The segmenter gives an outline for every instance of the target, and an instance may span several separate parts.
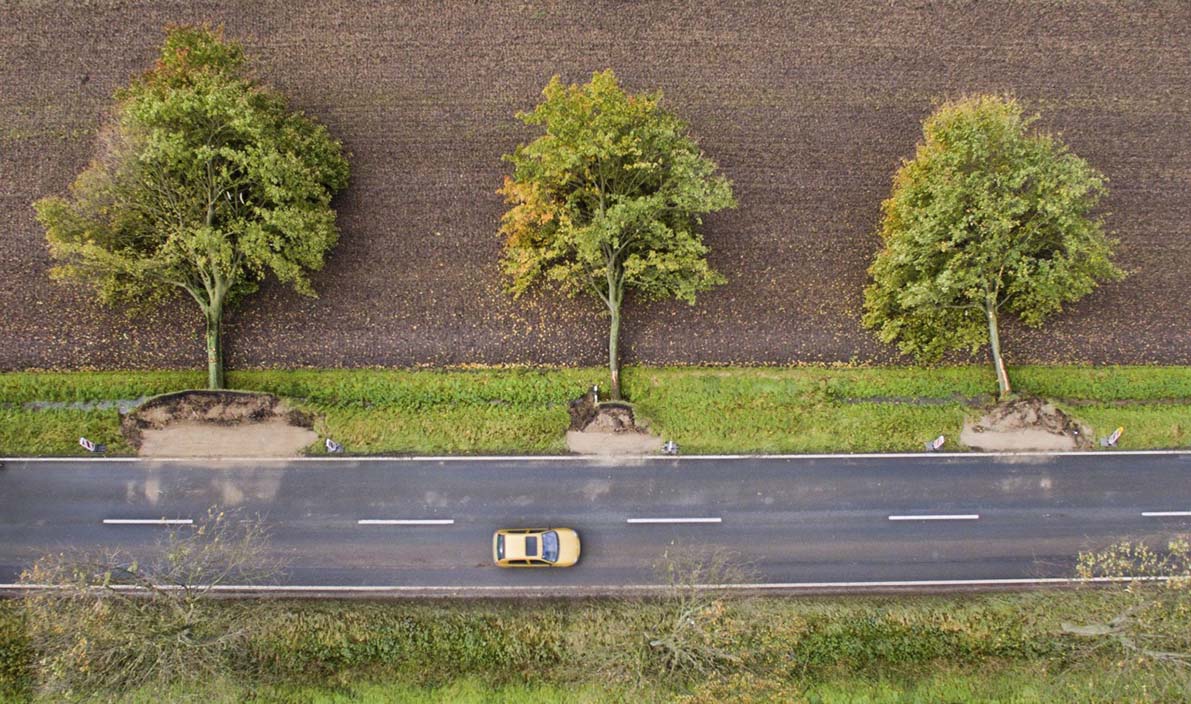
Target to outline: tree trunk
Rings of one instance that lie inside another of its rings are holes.
[[[610,323],[609,346],[609,365],[611,382],[610,389],[610,400],[621,400],[621,391],[619,373],[618,343],[620,322],[620,301],[613,298],[613,303],[610,307],[611,318]]]
[[[988,325],[991,354],[997,378],[1000,398],[1006,398],[1012,391],[1010,382],[1001,352],[997,317],[995,302],[990,301],[985,303],[985,309]]]
[[[206,336],[208,363],[208,389],[218,390],[224,388],[224,375],[221,333],[221,319],[222,315],[221,306],[214,305],[205,311],[206,317]]]

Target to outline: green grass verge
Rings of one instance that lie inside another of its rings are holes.
[[[527,684],[493,684],[471,677],[436,687],[394,682],[375,682],[317,686],[268,685],[249,687],[224,681],[166,691],[142,691],[90,700],[107,704],[159,704],[164,701],[200,701],[206,704],[513,704],[995,704],[1101,704],[1185,702],[1181,692],[1142,674],[1121,678],[1092,673],[1078,675],[1049,671],[1041,667],[1016,667],[973,672],[936,672],[917,679],[841,678],[821,683],[799,678],[777,681],[742,676],[703,686],[686,695],[660,688],[646,691],[616,685],[531,683]],[[30,698],[0,695],[0,704],[26,704]],[[38,704],[55,700],[35,699]]]
[[[62,409],[29,410],[21,408],[0,408],[0,455],[60,455],[87,454],[78,444],[78,437],[84,436],[97,443],[107,444],[110,454],[131,454],[132,450],[121,435],[119,413],[115,410],[84,410]]]
[[[956,439],[965,418],[977,412],[970,403],[991,400],[996,381],[983,365],[930,368],[763,367],[759,368],[628,367],[623,375],[626,394],[659,434],[677,440],[687,453],[916,451],[924,441],[940,433]],[[562,432],[568,423],[567,402],[593,383],[603,383],[605,371],[599,368],[557,369],[502,368],[433,370],[270,370],[231,372],[228,377],[230,387],[269,392],[288,398],[320,418],[315,429],[342,442],[352,453],[555,453],[564,450]],[[1121,424],[1127,428],[1120,447],[1132,449],[1191,446],[1191,367],[1021,367],[1010,370],[1019,391],[1054,398],[1101,436]],[[33,401],[74,403],[137,398],[200,385],[204,380],[198,372],[142,372],[0,373],[0,454],[83,454],[76,444],[79,434],[108,444],[114,454],[130,451],[120,439],[117,412],[73,409],[30,410],[23,405]]]
[[[237,610],[255,635],[247,649],[234,655],[257,662],[254,681],[200,677],[167,692],[149,689],[102,697],[102,701],[298,702],[541,702],[686,702],[795,702],[897,704],[915,702],[1182,702],[1189,691],[1157,671],[1134,667],[1118,648],[1085,648],[1060,632],[1063,620],[1081,623],[1107,620],[1130,602],[1114,590],[1068,592],[881,598],[729,599],[693,617],[707,619],[712,646],[736,654],[738,662],[716,671],[676,677],[661,670],[649,643],[654,632],[676,615],[675,606],[664,601],[390,602],[214,602],[206,608]],[[53,701],[30,697],[34,657],[24,637],[18,602],[0,602],[0,701]]]
[[[0,702],[13,701],[20,701],[32,690],[34,675],[34,656],[25,629],[25,622],[18,602],[7,600],[0,600]]]
[[[1119,448],[1129,450],[1160,448],[1185,448],[1191,445],[1191,404],[1117,405],[1098,405],[1064,406],[1065,410],[1093,428],[1095,436],[1109,435],[1117,426],[1127,428],[1119,442]]]
[[[916,677],[848,676],[840,675],[825,682],[798,678],[784,681],[745,675],[707,684],[691,695],[676,698],[682,704],[719,704],[724,701],[739,704],[774,704],[781,702],[805,704],[1105,704],[1175,702],[1186,702],[1186,690],[1150,673],[1135,671],[1123,676],[1107,671],[1069,670],[1040,663],[1023,665],[961,669],[941,665],[935,671]]]

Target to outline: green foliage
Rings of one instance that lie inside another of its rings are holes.
[[[275,701],[290,704],[390,704],[397,701],[403,704],[576,704],[645,703],[660,700],[638,692],[619,691],[599,684],[587,684],[580,686],[569,684],[495,684],[475,678],[463,678],[438,687],[424,687],[399,683],[351,685],[336,693],[322,688],[301,690],[262,697],[261,704]]]
[[[314,295],[307,273],[322,268],[324,255],[338,240],[331,195],[347,186],[348,166],[338,142],[320,125],[301,113],[290,112],[283,97],[260,85],[249,75],[241,48],[210,28],[171,27],[156,65],[118,93],[113,122],[103,130],[100,153],[72,185],[70,198],[48,197],[35,203],[39,221],[45,226],[56,279],[78,281],[91,287],[101,302],[138,308],[155,304],[182,290],[199,305],[207,319],[210,385],[222,386],[222,358],[219,333],[224,308],[254,290],[267,273],[307,295]]]
[[[851,671],[865,671],[881,667],[904,668],[944,660],[954,664],[964,664],[991,657],[1014,658],[1049,654],[1046,644],[1028,636],[1019,629],[1011,633],[1010,628],[1020,625],[1011,621],[998,624],[999,628],[990,629],[978,621],[974,624],[945,613],[933,613],[919,609],[893,608],[885,612],[870,610],[850,618],[839,616],[830,620],[815,619],[792,645],[792,666],[800,671],[844,668]]]
[[[646,601],[630,600],[621,607],[630,610],[635,617],[622,628],[611,629],[615,635],[598,642],[591,656],[593,663],[611,681],[644,684],[661,679],[676,684],[690,682],[740,669],[748,659],[746,637],[751,614],[742,609],[734,609],[730,594],[705,586],[757,581],[746,568],[741,567],[732,552],[713,550],[682,550],[675,554],[667,553],[656,567],[659,578],[668,586],[659,597]]]
[[[0,601],[0,703],[11,697],[14,701],[25,697],[32,691],[34,680],[33,664],[34,654],[27,631],[27,624],[16,602]]]
[[[1115,585],[1120,604],[1109,617],[1089,615],[1062,624],[1062,632],[1091,643],[1092,652],[1107,649],[1112,656],[1120,657],[1123,668],[1142,670],[1181,690],[1184,697],[1191,699],[1191,605],[1191,543],[1186,536],[1179,536],[1157,550],[1144,543],[1124,541],[1101,550],[1080,553],[1076,571],[1081,578],[1127,578],[1164,581],[1136,581]]]
[[[627,286],[650,298],[674,297],[692,303],[697,292],[723,280],[709,269],[704,257],[707,251],[695,229],[703,214],[735,206],[729,181],[715,174],[716,167],[686,134],[686,125],[661,107],[661,93],[630,95],[623,92],[611,70],[594,74],[589,84],[564,86],[556,75],[543,91],[544,100],[531,112],[518,115],[527,125],[544,127],[546,134],[507,156],[515,171],[501,190],[513,207],[504,215],[502,231],[507,237],[505,270],[517,295],[543,278],[572,293],[593,289],[606,300],[611,287]]]
[[[21,606],[31,647],[37,654],[38,689],[55,700],[81,700],[139,687],[167,687],[180,683],[195,683],[218,673],[248,677],[259,675],[257,664],[240,656],[252,634],[251,605],[242,602],[222,605],[212,599],[220,585],[265,583],[279,572],[280,564],[269,553],[266,534],[260,519],[244,519],[213,509],[193,526],[169,532],[154,550],[137,550],[135,555],[118,548],[45,554],[20,575],[21,584],[53,587],[24,591]]]
[[[1125,274],[1110,261],[1113,246],[1094,210],[1106,190],[1103,176],[1052,136],[1031,131],[1034,117],[1026,117],[1017,101],[986,95],[943,104],[923,124],[924,139],[912,160],[905,161],[895,176],[892,196],[882,204],[881,249],[869,270],[873,282],[866,288],[864,324],[876,330],[878,338],[923,361],[936,361],[948,350],[976,350],[989,344],[1000,373],[998,317],[1009,313],[1032,327],[1091,292],[1099,282],[1121,279]],[[1002,381],[1002,393],[1009,391],[1007,378]]]
[[[706,263],[707,250],[698,229],[705,214],[736,206],[729,181],[716,173],[717,165],[702,154],[682,121],[661,107],[661,93],[627,95],[610,69],[593,75],[588,84],[564,86],[556,75],[543,91],[544,100],[532,111],[518,115],[527,125],[543,127],[546,134],[506,156],[515,169],[499,191],[511,207],[502,218],[501,234],[506,238],[502,266],[517,297],[535,284],[549,284],[570,295],[589,293],[603,301],[611,317],[609,349],[613,398],[619,397],[617,342],[621,306],[626,289],[646,299],[674,298],[693,304],[697,293],[725,281]]]
[[[121,704],[159,704],[164,701],[205,698],[211,704],[395,704],[659,704],[672,701],[670,696],[595,683],[587,684],[535,682],[529,683],[494,683],[477,677],[465,676],[440,685],[422,685],[401,681],[368,682],[355,678],[345,682],[305,685],[281,682],[245,685],[218,679],[199,687],[176,687],[166,691],[139,690],[117,700]]]
[[[564,647],[563,639],[569,620],[565,608],[552,607],[530,617],[530,608],[511,605],[460,604],[455,606],[440,606],[360,603],[349,609],[338,603],[295,604],[270,616],[267,628],[248,647],[253,656],[270,661],[276,673],[293,678],[328,676],[332,673],[380,668],[414,677],[421,683],[435,683],[466,675],[482,675],[494,681],[505,682],[561,664]]]
[[[641,679],[625,676],[616,655],[638,650],[644,637],[656,637],[658,625],[693,604],[689,599],[492,602],[440,601],[361,602],[341,601],[211,602],[215,620],[252,634],[238,646],[237,661],[217,676],[165,685],[157,683],[98,700],[132,702],[169,701],[261,702],[360,701],[598,701],[703,703],[725,701],[754,702],[1049,702],[1182,701],[1176,690],[1149,671],[1123,664],[1113,653],[1078,653],[1058,627],[1072,617],[1100,618],[1128,604],[1118,592],[1082,591],[894,598],[714,598],[699,603],[712,611],[698,616],[715,646],[740,659],[737,666],[679,679],[668,669],[640,669]],[[19,642],[23,616],[0,605],[0,636],[10,629],[16,636],[15,657],[28,668],[33,653]]]

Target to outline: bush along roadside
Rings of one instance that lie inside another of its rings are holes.
[[[759,453],[920,451],[924,442],[941,434],[949,440],[943,449],[963,450],[957,439],[965,420],[976,418],[996,394],[995,380],[984,366],[851,368],[845,367],[636,367],[624,369],[624,392],[655,433],[678,442],[683,453]],[[267,370],[229,373],[229,387],[277,394],[316,418],[315,431],[340,443],[352,454],[511,454],[564,452],[563,432],[568,424],[567,403],[605,375],[600,368],[471,368],[435,370]],[[202,384],[201,373],[182,371],[147,372],[20,372],[0,374],[0,455],[66,455],[86,453],[76,444],[80,435],[107,445],[109,454],[128,454],[132,451],[119,432],[120,408],[146,397]],[[1123,425],[1121,449],[1174,448],[1191,446],[1191,367],[1022,367],[1012,369],[1020,391],[1050,399],[1100,437]],[[324,452],[319,444],[307,451]]]
[[[883,598],[725,598],[711,593],[693,613],[678,599],[502,602],[466,601],[361,602],[357,601],[216,601],[205,605],[250,634],[244,648],[233,653],[241,679],[177,670],[175,680],[156,682],[152,691],[100,692],[97,701],[158,702],[166,687],[171,701],[339,702],[356,701],[577,701],[558,694],[578,691],[596,701],[650,702],[777,701],[855,702],[846,692],[870,693],[874,702],[1050,702],[1183,701],[1176,684],[1122,663],[1118,650],[1082,648],[1061,630],[1063,620],[1107,618],[1129,600],[1124,593],[1084,590],[995,595]],[[0,685],[0,701],[54,701],[29,697],[37,663],[23,639],[19,601],[0,604]],[[666,636],[678,614],[697,623],[693,638]],[[722,657],[674,660],[675,649],[694,655],[715,651]],[[472,699],[459,698],[461,685]]]

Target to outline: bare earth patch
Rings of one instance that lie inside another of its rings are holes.
[[[663,440],[649,433],[646,427],[637,425],[631,406],[619,403],[609,403],[597,404],[594,395],[590,392],[570,404],[571,427],[566,434],[567,447],[571,453],[591,455],[637,455],[657,453],[661,448]]]
[[[319,437],[311,428],[311,421],[306,415],[288,408],[284,402],[271,395],[236,392],[190,391],[152,399],[122,419],[122,431],[141,456],[196,457],[285,457],[298,455]]]
[[[1089,431],[1077,421],[1051,404],[1037,398],[1024,398],[997,405],[977,422],[966,422],[960,436],[960,442],[974,449],[985,451],[1057,451],[1086,449],[1091,446]]]
[[[659,438],[642,431],[621,434],[574,431],[567,431],[566,442],[569,451],[576,454],[593,455],[634,455],[655,454],[660,451],[663,441]]]
[[[271,420],[228,426],[192,421],[183,421],[158,429],[143,431],[138,455],[154,457],[285,457],[299,455],[305,447],[318,440],[318,436],[310,429],[294,426],[281,419]]]

